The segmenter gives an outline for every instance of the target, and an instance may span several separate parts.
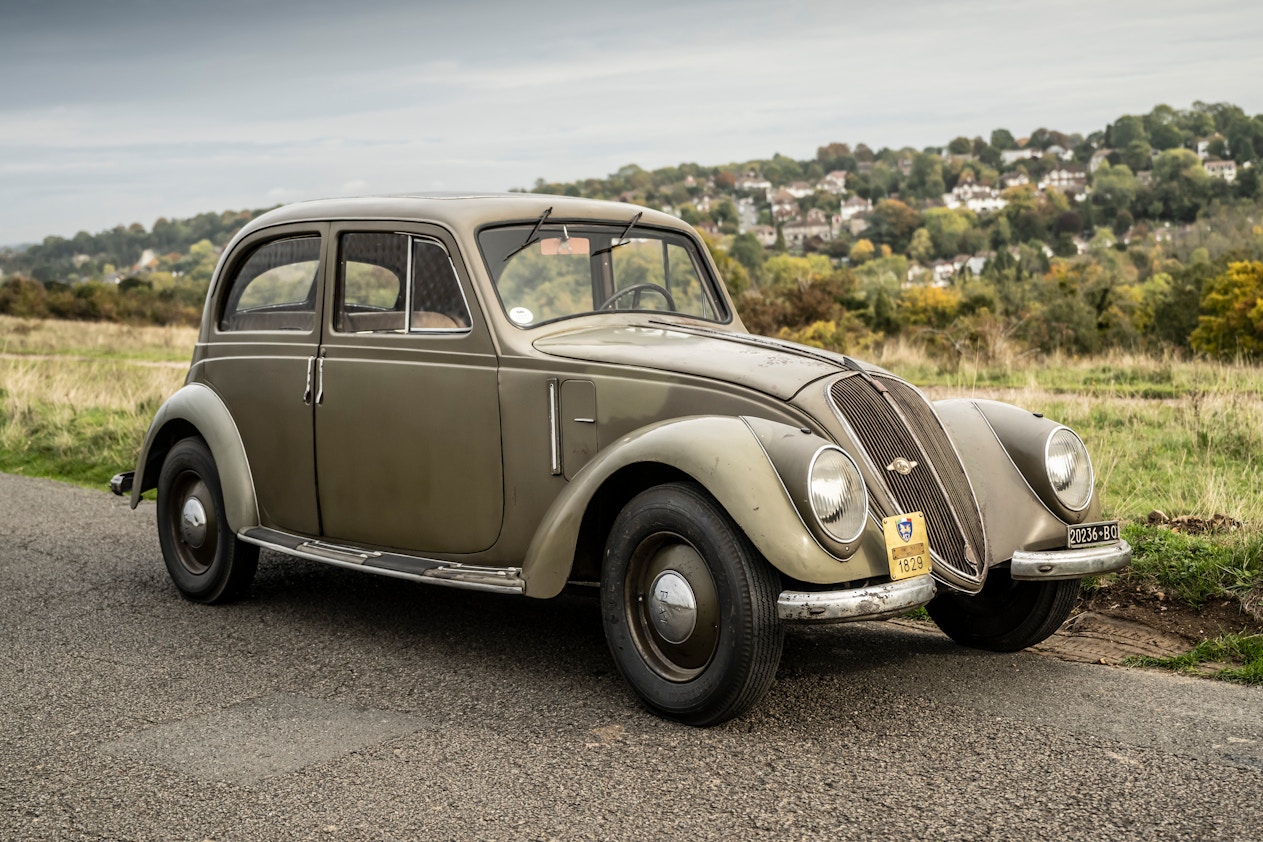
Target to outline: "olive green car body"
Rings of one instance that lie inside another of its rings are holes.
[[[215,275],[186,385],[159,410],[141,448],[130,502],[157,486],[164,455],[185,436],[204,438],[220,474],[225,515],[232,532],[247,542],[322,561],[435,583],[553,597],[569,582],[599,580],[606,535],[616,515],[637,493],[666,482],[687,480],[703,487],[778,572],[787,593],[818,594],[892,583],[879,514],[904,511],[889,493],[887,465],[875,464],[841,414],[829,388],[841,376],[891,382],[890,374],[840,355],[748,335],[728,300],[713,264],[690,227],[670,215],[631,205],[528,194],[477,196],[409,196],[317,201],[280,208],[249,223],[226,248]],[[635,212],[638,226],[677,233],[693,242],[720,310],[708,321],[667,311],[611,309],[526,327],[509,318],[479,247],[479,231],[488,226],[552,219],[624,225]],[[1024,553],[1051,557],[1067,547],[1067,526],[1100,519],[1099,497],[1073,512],[1060,503],[1044,468],[1046,441],[1060,425],[1027,411],[986,401],[952,400],[933,405],[964,473],[985,533],[972,573],[936,563],[937,583],[965,594],[980,591],[989,572]],[[449,256],[470,313],[468,329],[431,334],[339,332],[333,318],[338,236],[345,231],[400,232],[439,243]],[[251,248],[279,236],[319,236],[320,273],[314,286],[316,322],[309,330],[226,331],[220,328],[226,280]],[[842,545],[813,517],[807,485],[811,457],[823,447],[839,447],[857,464],[873,506],[860,538]],[[1130,558],[1124,542],[1112,542],[1100,559],[1045,573],[1050,580],[1117,568]],[[784,611],[784,620],[876,618],[892,613],[878,606],[846,616],[810,611]]]

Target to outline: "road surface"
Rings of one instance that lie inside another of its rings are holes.
[[[248,600],[222,608],[188,604],[170,586],[158,551],[151,503],[134,512],[118,497],[42,480],[0,474],[0,838],[17,840],[502,839],[1263,839],[1263,690],[1140,670],[1068,663],[1033,654],[998,655],[964,650],[932,631],[875,623],[791,632],[775,687],[759,708],[741,720],[704,731],[667,723],[639,709],[605,650],[596,600],[576,594],[545,602],[422,586],[266,555]]]

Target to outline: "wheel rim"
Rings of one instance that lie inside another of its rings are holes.
[[[701,673],[712,660],[719,641],[720,627],[719,599],[713,578],[703,556],[681,536],[671,533],[656,533],[640,543],[631,558],[626,579],[628,626],[637,649],[644,663],[662,678],[678,682],[688,681]]]
[[[187,470],[179,476],[173,484],[172,504],[168,509],[169,529],[173,537],[177,557],[182,567],[193,575],[201,575],[209,570],[217,554],[218,530],[216,511],[210,490],[199,474]]]

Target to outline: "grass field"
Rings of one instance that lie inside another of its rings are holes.
[[[1015,354],[983,365],[964,361],[944,369],[915,345],[894,341],[873,354],[873,360],[923,387],[931,398],[974,397],[1007,401],[1044,414],[1077,430],[1092,452],[1106,515],[1130,521],[1126,534],[1137,550],[1134,565],[1124,575],[1129,583],[1159,587],[1194,606],[1209,598],[1228,596],[1248,603],[1263,587],[1263,368],[1122,355],[1085,359]],[[111,324],[21,320],[0,316],[0,471],[50,477],[102,490],[112,474],[132,468],[148,423],[163,400],[181,386],[197,332],[189,328],[137,328]],[[1143,521],[1155,508],[1169,516],[1225,514],[1242,525],[1228,534],[1190,536],[1148,526]]]
[[[189,328],[131,327],[117,324],[26,320],[0,316],[0,470],[10,473],[50,477],[100,489],[114,473],[133,468],[145,430],[162,401],[182,385],[197,331]]]

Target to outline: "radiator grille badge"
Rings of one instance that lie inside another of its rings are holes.
[[[904,476],[908,475],[919,464],[914,461],[899,457],[886,466],[886,470],[895,472]]]

